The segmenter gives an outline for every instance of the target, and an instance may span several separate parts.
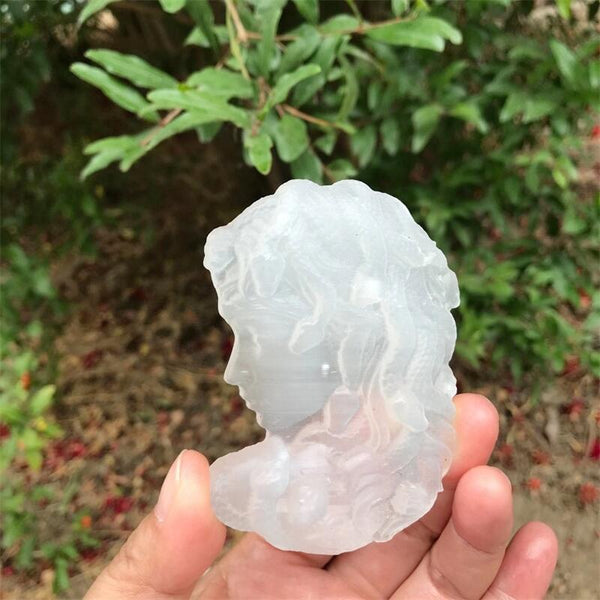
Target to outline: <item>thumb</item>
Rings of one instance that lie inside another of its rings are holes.
[[[112,562],[103,571],[87,593],[84,600],[106,600],[112,598],[131,598],[160,600],[188,598],[196,582],[213,561],[223,546],[225,535],[225,528],[216,518],[212,512],[209,499],[209,472],[207,459],[196,451],[184,450],[172,465],[164,481],[157,504],[151,514],[147,516],[131,535]]]

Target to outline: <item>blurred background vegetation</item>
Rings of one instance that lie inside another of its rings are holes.
[[[495,457],[532,498],[580,515],[593,510],[599,494],[593,464],[600,458],[598,388],[600,369],[599,218],[600,56],[599,1],[563,0],[224,0],[118,0],[0,1],[1,176],[2,180],[0,434],[3,574],[16,593],[79,595],[113,547],[152,502],[169,459],[187,442],[213,457],[258,439],[260,432],[234,391],[219,380],[231,346],[230,334],[218,318],[212,288],[200,265],[205,233],[293,176],[325,183],[353,176],[402,199],[447,255],[461,286],[455,370],[461,387],[494,394],[503,420],[503,437]],[[583,597],[586,584],[558,574],[554,597]],[[575,539],[580,556],[588,538]]]

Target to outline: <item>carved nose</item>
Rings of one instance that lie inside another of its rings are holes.
[[[234,348],[231,355],[224,374],[224,380],[231,385],[248,386],[255,379],[251,371],[240,357],[239,349],[234,346]]]

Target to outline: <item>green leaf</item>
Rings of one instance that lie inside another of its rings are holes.
[[[33,564],[33,553],[35,548],[36,540],[35,536],[31,535],[23,539],[23,540],[15,561],[17,568],[22,569],[29,569]]]
[[[560,73],[565,80],[570,83],[574,81],[577,64],[577,58],[573,52],[558,40],[552,39],[550,42],[550,48]]]
[[[105,8],[110,4],[118,0],[88,0],[88,1],[83,8],[80,13],[77,20],[77,27],[81,27],[84,22],[92,16]]]
[[[120,160],[123,155],[123,151],[111,151],[107,152],[103,152],[94,156],[87,164],[80,174],[80,178],[82,181],[94,173],[103,169],[112,163]]]
[[[579,216],[575,211],[573,207],[568,206],[563,218],[562,225],[562,231],[569,235],[579,235],[587,229],[587,222]]]
[[[283,161],[288,163],[297,159],[307,148],[309,143],[309,139],[305,122],[298,118],[286,113],[281,118],[276,124],[274,134],[274,139],[278,154]]]
[[[568,181],[566,177],[560,169],[556,168],[552,170],[552,174],[553,178],[557,184],[561,189],[566,189],[568,185]]]
[[[262,0],[257,6],[255,14],[260,25],[259,30],[261,37],[258,44],[257,53],[257,59],[259,71],[264,77],[268,77],[270,71],[275,49],[275,37],[282,12],[283,4],[282,0]]]
[[[409,0],[391,0],[391,6],[393,14],[398,17],[408,10],[409,4]]]
[[[135,90],[118,81],[101,69],[82,63],[75,63],[71,65],[70,69],[77,77],[98,88],[109,98],[118,105],[126,110],[137,114],[140,110],[149,108],[148,102]],[[149,112],[146,118],[153,121],[158,121],[158,115],[154,112]]]
[[[412,149],[413,153],[418,153],[423,149],[435,131],[443,111],[442,106],[435,104],[430,104],[420,108],[413,113],[412,120],[414,131],[412,142]]]
[[[84,148],[83,152],[87,155],[102,152],[115,151],[119,151],[123,152],[127,150],[135,140],[134,136],[125,135],[123,136],[119,136],[103,138],[89,144]]]
[[[337,140],[338,134],[335,130],[331,129],[320,137],[313,144],[318,148],[324,153],[329,156],[333,151]]]
[[[338,33],[341,34],[356,30],[360,25],[360,21],[354,16],[344,13],[332,17],[320,25],[319,29],[321,33],[332,34]]]
[[[196,88],[196,91],[202,92],[212,96],[228,100],[233,97],[242,98],[252,98],[254,95],[254,89],[251,82],[247,80],[239,73],[230,71],[224,68],[218,69],[211,66],[190,75],[186,82],[187,86]]]
[[[360,90],[358,80],[356,76],[356,72],[353,66],[343,55],[339,58],[346,81],[344,88],[344,94],[338,114],[338,120],[342,121],[346,120],[354,109],[358,100]]]
[[[222,122],[207,122],[209,123],[204,123],[195,128],[198,138],[201,143],[206,143],[211,141],[217,135],[220,130],[222,126]]]
[[[462,102],[455,105],[448,111],[448,114],[472,124],[477,128],[479,132],[485,134],[489,128],[482,116],[478,105],[474,101]]]
[[[209,117],[209,121],[221,120],[226,121],[230,121],[242,128],[246,128],[250,126],[250,116],[247,110],[228,104],[218,97],[212,97],[205,93],[198,92],[194,90],[156,90],[148,94],[148,99],[153,103],[153,107],[164,109],[174,109],[178,108],[197,113],[201,113]]]
[[[591,60],[588,66],[589,83],[591,88],[596,89],[600,88],[600,60]]]
[[[196,23],[208,41],[211,48],[216,52],[219,50],[219,40],[217,37],[214,24],[214,17],[212,9],[208,0],[186,0],[186,8],[192,18]]]
[[[272,90],[269,98],[263,111],[265,113],[277,104],[282,103],[286,100],[292,88],[300,82],[321,72],[321,67],[316,64],[310,63],[300,67],[291,73],[286,73],[277,81]]]
[[[41,467],[43,460],[42,452],[38,448],[34,448],[25,450],[25,458],[28,465],[31,470],[35,471],[39,471]]]
[[[114,162],[122,160],[124,156],[129,154],[134,150],[138,148],[141,140],[148,135],[147,130],[136,136],[120,136],[104,138],[96,141],[88,145],[84,150],[84,154],[95,154],[82,171],[80,177],[82,180],[94,173],[106,167]]]
[[[293,0],[296,7],[302,16],[308,21],[314,24],[319,22],[319,4],[318,0]]]
[[[304,179],[308,179],[316,183],[322,183],[322,163],[312,149],[308,148],[304,153],[293,162],[291,164],[291,170],[293,178]]]
[[[513,92],[507,97],[499,116],[500,123],[504,123],[512,119],[517,114],[524,110],[526,99],[523,93],[519,91]]]
[[[311,99],[326,83],[326,78],[336,58],[336,56],[343,42],[341,37],[330,36],[322,39],[317,51],[311,59],[311,62],[320,66],[322,72],[315,76],[299,83],[293,93],[292,102],[294,106],[299,107]]]
[[[542,96],[534,97],[527,98],[524,108],[523,119],[523,123],[529,123],[540,119],[552,113],[557,108],[557,103],[552,99]]]
[[[31,399],[30,404],[30,409],[32,416],[37,417],[45,413],[47,409],[51,406],[56,389],[55,385],[46,385],[38,390]]]
[[[557,9],[562,18],[568,20],[571,15],[571,0],[556,0]]]
[[[178,81],[166,73],[156,68],[137,56],[104,49],[89,50],[85,53],[85,57],[103,66],[105,70],[114,75],[127,79],[137,86],[144,88],[164,88],[175,87],[178,85]]]
[[[271,137],[267,134],[262,132],[254,136],[245,134],[244,139],[244,145],[248,152],[249,158],[252,164],[261,174],[265,175],[269,173],[272,163],[272,159],[271,148],[273,144]]]
[[[54,564],[53,592],[56,594],[60,594],[69,588],[70,584],[68,570],[68,561],[64,558],[59,557],[55,559]]]
[[[175,13],[182,9],[186,5],[186,0],[158,0],[163,10],[168,13]]]
[[[383,147],[390,156],[396,155],[399,149],[400,141],[400,131],[399,124],[396,118],[392,117],[388,117],[381,122],[380,129],[380,133],[382,140]]]
[[[194,27],[192,30],[184,40],[184,45],[195,45],[206,48],[210,48],[210,42],[200,27]],[[223,25],[214,25],[213,31],[220,45],[228,43],[229,39],[227,27]]]
[[[377,131],[374,125],[369,125],[358,130],[351,138],[351,148],[352,152],[358,159],[359,168],[364,168],[371,160],[375,151],[377,140]]]
[[[351,162],[345,159],[336,159],[329,164],[327,168],[332,177],[337,181],[343,179],[352,178],[357,174],[357,170]]]
[[[407,46],[432,50],[440,52],[444,50],[446,40],[459,45],[462,41],[462,35],[460,31],[445,21],[435,17],[421,16],[411,21],[403,21],[367,30],[366,34],[369,38],[392,45]]]
[[[277,71],[277,78],[286,73],[295,69],[313,54],[319,45],[321,38],[317,30],[312,26],[304,24],[296,30],[297,39],[293,41],[286,47]]]

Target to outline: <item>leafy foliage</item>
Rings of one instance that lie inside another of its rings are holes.
[[[400,196],[443,248],[452,255],[462,287],[458,353],[469,364],[478,369],[484,359],[494,368],[507,364],[516,378],[536,365],[560,371],[572,347],[585,348],[579,358],[595,370],[593,324],[599,320],[597,301],[581,328],[573,316],[582,311],[582,299],[593,296],[592,261],[597,258],[598,202],[578,195],[578,157],[590,110],[598,110],[600,75],[597,39],[584,30],[577,40],[563,38],[560,21],[571,18],[569,1],[559,1],[555,15],[545,23],[532,12],[533,3],[472,0],[463,3],[393,0],[383,12],[381,2],[362,6],[374,19],[360,13],[355,3],[348,3],[350,11],[323,17],[317,0],[226,1],[225,22],[215,26],[211,3],[182,1],[160,3],[167,13],[188,10],[196,23],[185,42],[221,51],[219,64],[195,71],[180,83],[139,58],[99,49],[86,55],[101,67],[77,64],[72,71],[142,118],[159,122],[141,133],[108,138],[89,145],[85,152],[93,156],[83,173],[84,177],[117,161],[123,171],[163,140],[192,128],[205,140],[205,129],[228,121],[243,129],[244,157],[263,174],[269,173],[275,159],[288,164],[291,175],[321,182],[357,175]],[[297,24],[283,29],[282,22]]]
[[[93,231],[103,221],[97,201],[103,190],[97,185],[95,194],[76,178],[81,162],[80,149],[66,145],[63,157],[36,162],[16,161],[2,167],[3,204],[0,243],[1,268],[0,273],[0,312],[2,320],[0,331],[0,356],[2,363],[0,374],[0,477],[4,484],[0,492],[3,526],[0,544],[3,564],[9,559],[11,567],[25,573],[37,570],[42,559],[54,569],[53,587],[56,593],[62,593],[69,585],[68,571],[80,560],[80,550],[97,545],[96,541],[81,521],[81,514],[72,515],[64,491],[43,479],[49,447],[66,435],[52,416],[56,401],[56,388],[52,383],[55,373],[51,342],[65,309],[50,275],[50,260],[74,245],[80,252],[93,251]],[[58,523],[70,523],[57,534],[39,519],[39,503],[51,504]],[[38,232],[43,225],[45,234],[33,250],[23,245],[24,233]]]

